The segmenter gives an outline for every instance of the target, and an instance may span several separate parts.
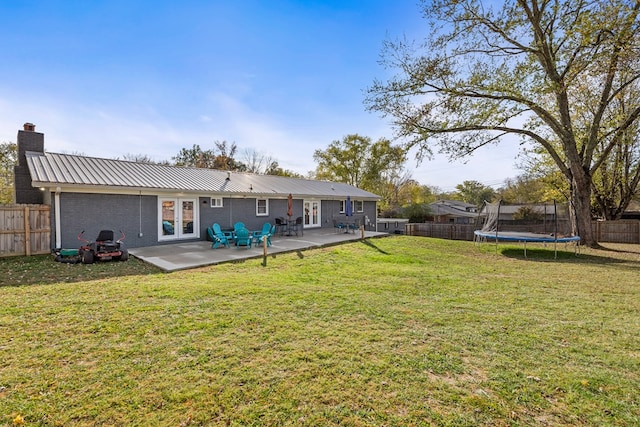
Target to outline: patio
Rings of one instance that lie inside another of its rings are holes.
[[[130,254],[167,272],[255,258],[262,258],[264,254],[262,245],[248,249],[244,247],[236,247],[232,245],[230,248],[220,247],[212,250],[210,241],[198,241],[128,249]],[[266,249],[269,257],[278,254],[334,245],[350,241],[360,240],[362,236],[360,230],[353,233],[337,233],[332,229],[309,229],[304,231],[304,236],[272,236],[272,245]],[[387,233],[364,231],[364,238],[388,236]]]

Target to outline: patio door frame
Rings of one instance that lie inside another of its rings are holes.
[[[178,197],[158,197],[158,241],[166,241],[199,238],[199,209],[198,198]],[[169,235],[163,233],[163,220],[170,220],[174,233]],[[168,215],[170,208],[165,209],[165,203],[172,204],[173,215],[171,219]],[[189,222],[191,222],[191,227],[187,227]]]
[[[321,216],[321,200],[317,199],[303,199],[303,228],[317,228],[321,227],[322,223]],[[314,208],[315,210],[315,216],[314,213]]]

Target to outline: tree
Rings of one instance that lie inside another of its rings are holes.
[[[369,137],[354,134],[343,137],[342,141],[334,140],[326,150],[315,150],[313,157],[317,163],[315,178],[347,183],[374,193],[389,192],[388,185],[399,185],[407,176],[404,170],[404,164],[406,160],[406,152],[400,147],[391,145],[389,140],[382,138],[373,143]]]
[[[495,198],[496,194],[495,190],[492,188],[476,181],[464,181],[463,183],[456,186],[456,189],[459,194],[462,201],[473,204],[480,208],[485,201],[491,202]]]
[[[427,203],[413,203],[403,207],[402,212],[402,216],[408,219],[410,223],[421,223],[427,221],[427,219],[433,215]]]
[[[246,165],[234,159],[238,146],[234,143],[228,144],[227,141],[215,141],[214,144],[217,150],[203,150],[198,144],[194,144],[191,148],[182,148],[178,154],[172,158],[176,166],[184,166],[234,171],[246,171]]]
[[[5,142],[0,144],[0,204],[9,204],[14,203],[14,167],[17,163],[17,146],[15,143]]]
[[[621,143],[614,146],[611,153],[594,175],[592,185],[594,196],[594,210],[601,217],[607,220],[620,219],[638,192],[638,186],[640,182],[640,141],[637,130],[627,133],[621,137]]]
[[[592,211],[595,216],[609,220],[619,219],[623,212],[627,209],[638,189],[640,182],[640,138],[638,138],[639,124],[635,122],[622,132],[616,132],[617,117],[627,115],[628,106],[638,105],[634,101],[640,97],[640,88],[635,81],[619,92],[611,103],[611,107],[603,118],[598,143],[595,149],[594,161],[600,161],[600,166],[593,168],[592,185]],[[597,95],[589,84],[584,83],[576,96],[580,100],[573,109],[577,112],[574,127],[578,135],[589,128],[588,118],[594,113],[584,114],[584,110],[590,107],[587,101]],[[534,150],[535,155],[529,157],[530,163],[534,170],[547,170],[546,182],[554,175],[548,166],[554,162],[547,151]],[[617,141],[610,139],[615,137]],[[561,145],[556,142],[557,147]]]
[[[602,218],[609,220],[619,219],[630,204],[637,193],[640,182],[640,139],[639,135],[640,127],[638,123],[634,123],[627,130],[615,136],[620,140],[614,144],[609,144],[606,138],[602,138],[597,150],[611,150],[609,155],[604,157],[600,166],[594,174],[592,185],[594,197],[594,211]],[[620,113],[624,115],[628,101],[640,98],[640,91],[633,91],[627,90],[624,95],[620,95],[616,100]],[[629,100],[624,96],[629,93]]]
[[[591,227],[591,195],[594,175],[640,116],[640,99],[634,99],[624,112],[613,113],[612,105],[620,94],[637,84],[640,74],[638,24],[639,2],[586,2],[579,0],[506,0],[499,10],[475,0],[435,0],[423,2],[423,12],[431,24],[426,42],[418,47],[405,41],[385,42],[382,64],[401,72],[387,82],[375,81],[368,91],[365,103],[369,109],[390,117],[399,136],[407,139],[406,147],[418,147],[420,157],[430,157],[434,146],[453,157],[463,157],[488,144],[496,143],[511,135],[542,148],[551,158],[568,183],[573,216],[578,233],[586,245],[597,246]],[[586,99],[580,93],[589,86],[591,96]],[[588,107],[576,108],[585,101]]]
[[[513,215],[513,220],[530,221],[539,221],[543,220],[544,216],[543,214],[537,211],[531,206],[521,206]]]
[[[558,200],[557,193],[541,178],[536,178],[526,175],[517,176],[519,177],[507,179],[504,186],[497,190],[498,197],[508,204],[529,204],[542,203],[551,200]]]
[[[215,141],[214,144],[218,151],[214,158],[213,164],[213,168],[222,170],[237,171],[243,172],[247,169],[245,164],[235,159],[238,147],[236,143],[229,143],[226,141]]]
[[[427,204],[435,201],[438,190],[432,187],[426,185],[422,185],[418,182],[412,179],[410,179],[402,185],[399,190],[399,201],[403,206],[407,204]]]
[[[244,149],[241,153],[240,159],[246,167],[246,172],[258,174],[269,174],[270,171],[275,171],[278,167],[278,162],[270,156],[254,149]]]
[[[149,163],[167,165],[170,163],[166,161],[155,162],[152,158],[145,154],[138,153],[138,154],[127,153],[122,156],[122,160],[140,163]],[[118,156],[116,159],[120,159]]]
[[[198,144],[194,144],[191,148],[182,148],[178,154],[172,158],[176,166],[207,168],[213,168],[215,156],[211,150],[203,151]]]
[[[410,202],[409,194],[415,182],[411,177],[411,173],[401,168],[400,170],[388,173],[386,176],[372,182],[371,191],[379,195],[382,199],[378,206],[381,210],[398,208]]]
[[[284,169],[280,167],[277,161],[274,161],[270,168],[266,171],[266,175],[273,175],[301,179],[306,178],[302,174],[292,171],[288,169]]]

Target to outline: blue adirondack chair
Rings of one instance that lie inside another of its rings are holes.
[[[237,247],[244,246],[248,249],[252,248],[251,247],[252,241],[252,236],[250,232],[245,228],[241,228],[241,229],[236,230],[235,235],[236,235],[236,239],[235,243]]]
[[[214,249],[218,247],[222,244],[226,247],[230,247],[228,239],[220,230],[220,226],[216,223],[213,227],[208,227],[207,232],[212,241],[212,248]]]
[[[238,233],[236,232],[241,229],[245,229],[247,228],[244,223],[240,222],[236,222],[233,227],[234,229],[234,233]]]
[[[267,246],[271,246],[270,238],[271,234],[272,227],[270,223],[267,223],[263,224],[262,230],[253,232],[253,236],[254,246],[258,246],[257,245],[262,243],[263,241],[263,237],[267,236]]]
[[[272,227],[268,236],[267,239],[268,246],[270,246],[272,245],[271,238],[273,236],[276,234],[277,226],[274,224]]]
[[[229,231],[223,231],[218,223],[214,223],[213,226],[213,230],[215,234],[222,236],[224,236],[229,242],[233,240],[233,232]]]

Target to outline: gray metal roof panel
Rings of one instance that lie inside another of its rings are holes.
[[[63,154],[26,152],[27,163],[34,184],[40,185],[73,186],[96,186],[120,188],[171,190],[180,191],[225,194],[249,194],[285,197],[290,193],[295,196],[344,198],[349,195],[353,198],[380,199],[377,195],[344,183],[292,178],[269,175],[260,175],[223,171],[219,170],[172,166]]]

